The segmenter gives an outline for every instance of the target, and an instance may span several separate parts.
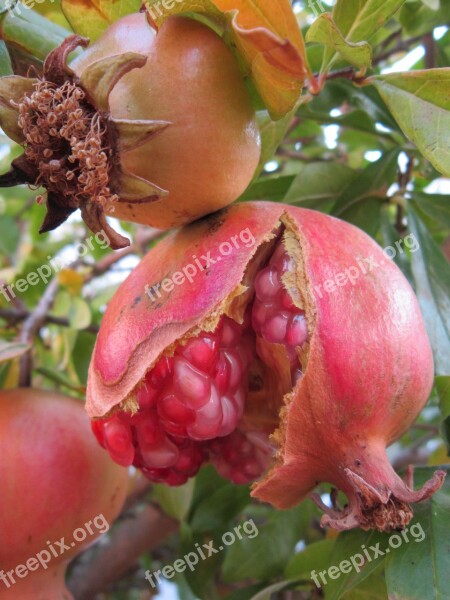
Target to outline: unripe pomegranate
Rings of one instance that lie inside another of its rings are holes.
[[[71,596],[64,584],[64,574],[68,561],[109,528],[121,509],[128,486],[128,471],[114,464],[93,439],[87,416],[80,402],[52,392],[27,389],[0,391],[0,477],[1,483],[0,506],[0,600],[69,600]]]
[[[99,441],[118,463],[138,465],[151,479],[177,485],[193,475],[204,461],[211,460],[221,474],[237,483],[255,482],[252,495],[283,509],[297,504],[321,482],[329,482],[348,496],[348,507],[327,509],[323,522],[341,530],[356,526],[389,530],[404,526],[413,515],[408,503],[427,498],[444,481],[441,471],[420,491],[415,492],[397,476],[388,461],[384,448],[407,430],[427,400],[433,380],[433,359],[417,301],[403,274],[374,241],[354,226],[318,212],[273,203],[251,202],[227,208],[169,236],[145,257],[116,293],[105,314],[90,367],[86,405]]]
[[[129,242],[110,229],[104,214],[164,229],[185,224],[231,203],[243,192],[252,179],[260,158],[260,137],[250,97],[234,56],[220,37],[207,26],[188,18],[170,16],[157,33],[148,24],[144,14],[132,14],[116,22],[68,67],[66,61],[68,54],[78,46],[87,46],[88,40],[72,35],[46,59],[43,80],[8,77],[0,79],[0,122],[9,135],[24,146],[25,154],[13,163],[13,171],[0,180],[2,186],[25,182],[46,187],[48,214],[40,231],[47,231],[56,227],[78,208],[89,227],[95,232],[103,229],[108,233],[114,249]]]

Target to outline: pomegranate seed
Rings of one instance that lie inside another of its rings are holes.
[[[179,395],[180,400],[189,407],[194,409],[198,409],[204,406],[209,400],[211,393],[211,381],[207,374],[200,371],[186,360],[178,356],[175,361],[174,386]]]
[[[304,315],[295,315],[292,319],[287,332],[286,339],[286,343],[291,346],[302,346],[306,341],[308,337],[308,333],[306,320]]]
[[[118,419],[113,419],[103,424],[103,429],[105,446],[115,461],[123,466],[129,466],[133,463],[135,451],[133,446],[130,428],[124,423]]]
[[[230,371],[231,369],[230,364],[223,352],[221,352],[217,367],[217,373],[214,378],[215,384],[220,394],[224,395],[228,389],[230,381]]]
[[[156,405],[156,401],[158,394],[158,390],[154,389],[148,382],[144,381],[144,382],[141,386],[137,392],[137,399],[141,411],[145,411],[151,408]]]
[[[276,268],[272,267],[268,267],[260,272],[255,279],[255,287],[257,298],[263,302],[269,302],[275,298],[279,293],[281,286]]]
[[[234,321],[230,319],[225,317],[224,320],[221,338],[221,347],[233,348],[237,346],[241,338],[242,334],[242,330],[241,326]]]
[[[184,357],[195,367],[202,371],[210,372],[214,368],[217,361],[218,360],[219,348],[218,340],[211,335],[203,335],[199,338],[190,339],[187,344],[179,349],[179,354]]]
[[[237,351],[233,350],[224,350],[224,355],[229,363],[230,367],[230,376],[229,389],[235,391],[243,379],[243,368],[240,357]]]
[[[172,393],[162,397],[158,404],[158,413],[163,422],[167,421],[171,423],[180,425],[180,426],[192,423],[195,421],[195,411],[187,407]]]
[[[262,334],[265,339],[270,342],[282,344],[285,340],[289,318],[289,313],[277,313],[269,320],[265,322],[262,328]]]
[[[207,404],[197,411],[197,417],[195,423],[187,427],[187,430],[190,437],[195,440],[206,440],[211,439],[217,436],[221,426],[223,415],[221,400],[215,386],[212,386],[211,395]]]
[[[177,462],[179,455],[178,449],[174,443],[165,435],[159,445],[147,447],[140,443],[142,456],[147,466],[151,468],[167,468],[173,466]]]
[[[91,423],[91,428],[100,445],[104,448],[105,448],[104,436],[103,429],[106,422],[106,420],[92,420]]]

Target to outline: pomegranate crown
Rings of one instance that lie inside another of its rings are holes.
[[[129,245],[129,240],[113,230],[106,220],[104,213],[107,206],[112,213],[115,202],[137,203],[152,202],[168,193],[149,181],[125,170],[121,163],[121,155],[144,144],[152,137],[162,132],[170,125],[168,121],[117,119],[110,115],[109,97],[117,82],[132,69],[144,67],[147,57],[132,51],[98,60],[91,65],[78,77],[67,64],[68,55],[79,47],[87,47],[90,40],[73,34],[47,56],[44,65],[42,78],[24,77],[13,75],[0,78],[0,124],[9,137],[24,147],[24,153],[12,163],[10,171],[0,177],[0,187],[7,187],[20,184],[44,187],[47,191],[47,213],[39,233],[55,229],[77,209],[81,210],[82,218],[94,233],[104,231],[108,236],[113,250]],[[37,202],[43,202],[44,198],[38,195]]]

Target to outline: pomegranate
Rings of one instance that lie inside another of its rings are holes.
[[[243,192],[252,179],[260,158],[260,136],[252,103],[232,52],[218,35],[205,25],[185,17],[169,17],[157,34],[148,24],[144,14],[132,14],[114,23],[103,35],[67,67],[67,55],[79,46],[86,47],[89,40],[73,35],[47,57],[42,80],[11,76],[0,79],[0,122],[8,135],[24,146],[25,153],[14,162],[12,171],[0,178],[0,185],[27,183],[47,188],[47,215],[40,232],[54,229],[79,207],[84,220],[93,231],[106,230],[115,249],[129,242],[110,228],[104,214],[164,229],[185,224],[231,203]]]
[[[326,512],[322,522],[341,530],[356,526],[389,530],[404,526],[413,514],[408,504],[430,496],[442,483],[444,474],[439,471],[421,491],[414,491],[392,470],[384,449],[406,431],[426,402],[434,379],[432,354],[416,298],[400,270],[371,238],[350,224],[318,212],[275,203],[251,202],[232,206],[172,234],[150,252],[117,291],[105,314],[90,367],[86,405],[99,441],[121,465],[136,464],[150,479],[176,485],[195,474],[203,462],[211,461],[222,475],[239,484],[254,481],[252,496],[284,509],[297,504],[321,482],[329,482],[348,496],[348,506],[343,509],[322,507]]]
[[[2,484],[0,499],[0,528],[2,540],[0,551],[0,599],[29,600],[59,600],[72,598],[64,584],[64,574],[68,561],[94,540],[112,524],[122,506],[128,486],[128,471],[114,464],[98,446],[92,437],[88,419],[81,403],[75,400],[52,392],[27,389],[0,391],[0,476]]]

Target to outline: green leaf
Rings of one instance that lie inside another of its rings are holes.
[[[0,42],[0,76],[4,76],[13,74],[12,64],[10,58],[5,42],[2,39]]]
[[[384,578],[384,574],[380,573],[381,569],[379,569],[367,578],[360,584],[342,596],[342,600],[384,600],[388,597],[387,590]]]
[[[286,134],[290,123],[296,111],[296,108],[277,121],[273,121],[270,117],[269,113],[265,110],[257,112],[257,120],[261,136],[261,140],[262,146],[260,163],[257,169],[257,173],[260,173],[263,169],[265,165],[273,156],[276,150]]]
[[[288,176],[272,177],[266,176],[262,177],[249,187],[245,193],[240,198],[241,201],[254,200],[264,200],[276,202],[283,201],[295,178],[292,174]]]
[[[375,76],[370,80],[377,89],[405,134],[417,147],[422,154],[428,159],[437,170],[445,175],[450,177],[450,150],[448,144],[448,140],[450,136],[450,68],[443,68]]]
[[[260,526],[257,537],[253,539],[246,537],[236,541],[228,550],[223,567],[223,579],[227,582],[234,582],[246,579],[269,580],[283,573],[286,564],[292,555],[297,542],[302,538],[315,509],[311,501],[306,501],[294,509],[283,511],[274,511],[264,525]]]
[[[19,16],[11,13],[6,15],[1,25],[1,31],[4,41],[9,45],[15,49],[19,48],[23,52],[43,61],[52,50],[61,44],[64,39],[72,33],[64,28],[41,16],[33,10],[22,10]]]
[[[296,176],[284,199],[284,202],[309,208],[322,209],[327,206],[340,195],[341,192],[349,186],[356,176],[355,171],[345,165],[339,163],[323,162],[313,162],[315,163],[302,164],[298,167]]]
[[[447,444],[448,452],[450,456],[450,376],[439,376],[435,378],[435,384],[440,404],[440,409],[443,422],[443,431]]]
[[[256,594],[264,588],[264,584],[257,584],[238,590],[225,597],[224,600],[252,600]]]
[[[322,44],[332,49],[350,64],[361,68],[370,66],[372,61],[372,51],[370,45],[366,42],[360,42],[354,43],[347,41],[329,13],[324,13],[316,19],[308,31],[306,37],[306,42],[314,42]]]
[[[223,484],[219,488],[210,490],[208,494],[204,495],[200,501],[196,502],[196,491],[194,494],[194,502],[195,507],[190,518],[190,525],[193,531],[198,532],[208,532],[226,527],[228,522],[243,510],[250,500],[249,489],[247,486],[237,486],[223,480]]]
[[[356,43],[368,40],[374,35],[402,5],[405,0],[338,0],[334,6],[332,14],[335,23],[345,39],[349,43]],[[322,68],[322,72],[326,72],[339,57],[334,49],[327,49],[324,54]]]
[[[253,596],[250,600],[272,600],[276,597],[274,592],[279,592],[292,586],[292,582],[288,581],[283,581],[271,585],[262,590]]]
[[[16,250],[20,236],[20,232],[16,221],[11,217],[3,214],[0,219],[0,252],[5,254],[7,256],[12,256]]]
[[[325,576],[326,582],[324,589],[326,600],[339,600],[344,593],[360,585],[367,577],[375,572],[385,560],[385,556],[379,555],[373,548],[378,548],[377,543],[382,550],[388,546],[388,535],[375,531],[366,532],[356,529],[339,535],[331,553],[329,564],[338,568],[339,572],[338,577],[335,569],[332,573],[333,579],[328,572]]]
[[[395,249],[399,247],[395,244],[399,242],[399,234],[392,223],[392,205],[383,205],[381,212],[381,224],[380,231],[383,248],[391,247]],[[411,285],[414,288],[414,280],[408,254],[405,252],[396,251],[393,255],[393,260],[401,270]]]
[[[44,367],[39,367],[35,369],[37,373],[41,374],[46,378],[60,386],[64,387],[84,395],[86,391],[85,385],[79,385],[70,380],[65,374],[55,370]]]
[[[440,6],[439,10],[433,10],[422,1],[409,1],[404,4],[400,12],[399,19],[406,34],[413,36],[420,36],[429,32],[435,27],[443,25],[447,23],[450,6],[450,0],[440,0]],[[433,2],[437,0],[428,0]]]
[[[419,247],[412,255],[412,268],[414,276],[416,292],[418,297],[433,350],[435,362],[436,374],[441,375],[450,375],[450,266],[439,248],[418,216],[414,209],[414,201],[410,201],[408,216],[409,228],[418,241]]]
[[[351,223],[367,232],[371,237],[375,237],[381,226],[381,215],[384,199],[377,196],[370,197],[369,195],[362,201],[351,205],[346,209],[341,211],[339,214],[339,218]]]
[[[418,208],[423,212],[436,221],[450,228],[450,205],[448,196],[441,194],[430,194],[422,192],[414,192],[410,195],[416,202]]]
[[[183,521],[186,517],[189,511],[191,505],[195,483],[195,479],[191,479],[185,484],[178,487],[172,487],[165,485],[154,485],[154,495],[165,512],[167,514],[180,521]]]
[[[400,150],[397,148],[384,153],[376,162],[372,163],[360,172],[358,176],[351,181],[342,191],[337,199],[333,209],[333,215],[340,217],[353,206],[364,201],[369,197],[375,197],[384,198],[390,186],[395,180],[398,167],[397,161]]]
[[[77,330],[81,330],[87,328],[91,323],[92,317],[90,308],[87,302],[81,298],[74,297],[72,300],[68,315],[69,321],[71,327]]]
[[[291,558],[286,567],[284,573],[285,577],[289,579],[305,579],[313,582],[311,578],[313,571],[321,571],[329,568],[331,552],[336,540],[328,539],[324,539],[309,545],[302,551],[296,554]]]
[[[450,481],[447,475],[443,488],[434,494],[431,499],[415,505],[415,519],[406,529],[409,541],[404,543],[396,550],[392,550],[386,562],[386,582],[390,600],[432,600],[448,598],[450,587],[450,564],[449,555],[450,521],[448,517],[450,509]],[[415,470],[416,485],[430,478],[435,469],[425,468]]]
[[[18,358],[27,352],[31,347],[27,344],[16,342],[7,342],[0,340],[0,363],[2,363]]]
[[[124,16],[138,11],[142,3],[140,0],[62,0],[61,4],[63,13],[75,32],[83,36],[89,37],[92,41],[96,40],[109,25]]]

